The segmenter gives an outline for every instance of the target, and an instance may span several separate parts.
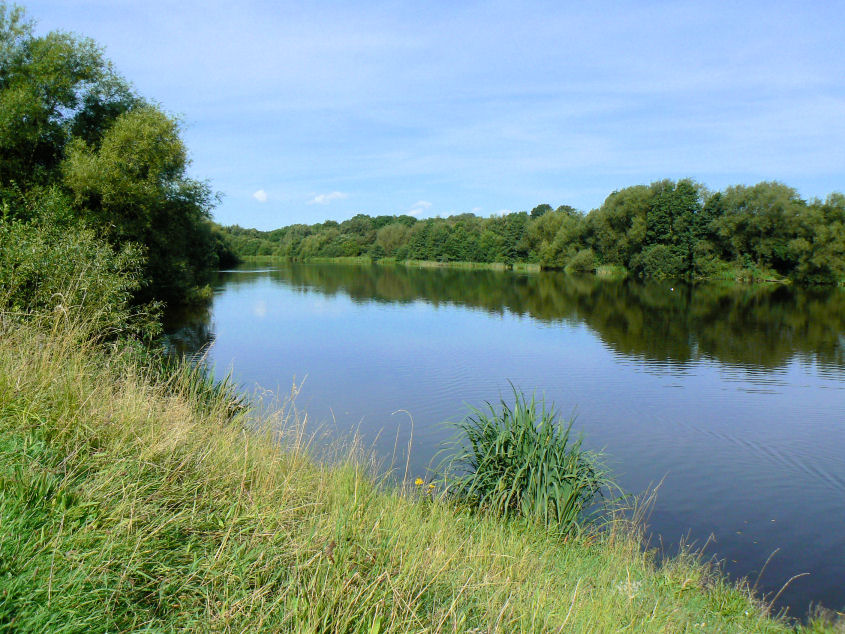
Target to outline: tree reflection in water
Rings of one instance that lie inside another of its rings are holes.
[[[421,301],[434,305],[449,304],[475,308],[498,314],[508,312],[548,323],[586,324],[617,354],[678,365],[704,358],[752,369],[772,369],[784,366],[797,356],[832,369],[845,367],[845,290],[831,287],[801,288],[779,285],[702,284],[693,286],[675,282],[641,282],[633,280],[606,280],[591,276],[574,276],[556,272],[518,273],[503,271],[364,265],[280,263],[259,270],[222,273],[219,282],[230,288],[253,283],[257,278],[270,278],[292,289],[330,295],[345,294],[357,302],[407,303]],[[208,308],[170,320],[179,327],[172,330],[171,340],[179,352],[194,352],[213,341]]]

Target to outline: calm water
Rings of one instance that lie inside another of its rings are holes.
[[[611,282],[552,274],[287,264],[221,273],[208,313],[182,317],[171,329],[187,353],[210,344],[209,358],[220,374],[230,369],[244,387],[286,394],[294,381],[306,379],[297,406],[339,434],[355,428],[385,457],[408,442],[411,415],[414,421],[411,472],[421,474],[452,432],[440,424],[463,417],[467,404],[478,405],[510,392],[509,384],[547,396],[566,414],[573,413],[589,447],[605,450],[623,488],[636,494],[663,479],[651,521],[652,543],[670,553],[682,539],[700,546],[713,537],[705,552],[720,559],[730,574],[755,579],[768,556],[778,548],[757,587],[771,596],[793,575],[810,572],[786,588],[778,605],[801,617],[812,601],[837,610],[845,607],[845,290],[739,289]]]

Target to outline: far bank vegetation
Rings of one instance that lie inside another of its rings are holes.
[[[570,272],[627,273],[646,278],[728,279],[742,281],[791,281],[802,284],[837,284],[845,281],[845,196],[836,192],[823,199],[803,200],[793,188],[778,182],[762,182],[752,186],[736,185],[715,193],[688,179],[628,187],[611,193],[600,207],[586,214],[565,204],[555,209],[544,203],[531,210],[486,218],[467,213],[443,218],[417,219],[408,215],[356,216],[342,222],[330,220],[314,225],[297,224],[266,232],[234,226],[224,228],[239,256],[271,256],[295,260],[364,257],[377,260],[484,263],[518,267],[526,265],[547,269],[564,269]]]

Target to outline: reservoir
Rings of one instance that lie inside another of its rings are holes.
[[[283,398],[294,384],[302,386],[295,406],[308,414],[309,423],[339,438],[356,431],[383,461],[397,460],[405,471],[405,448],[411,443],[409,475],[423,477],[454,432],[445,422],[461,420],[471,407],[512,399],[511,385],[554,403],[592,450],[601,450],[624,491],[638,495],[661,482],[648,523],[651,546],[670,556],[682,542],[700,548],[733,578],[746,578],[771,600],[795,574],[774,605],[803,617],[812,603],[839,610],[845,607],[845,289],[798,289],[786,286],[685,285],[568,276],[564,274],[365,265],[275,263],[219,273],[208,310],[172,318],[169,330],[174,345],[187,354],[205,352],[218,377],[229,373],[247,393]]]

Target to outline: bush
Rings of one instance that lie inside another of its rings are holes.
[[[396,261],[404,261],[409,259],[409,255],[410,251],[409,246],[405,245],[400,246],[395,252],[394,256]]]
[[[141,287],[144,259],[141,250],[132,245],[126,245],[116,251],[89,230],[74,226],[63,226],[44,218],[28,223],[18,221],[0,222],[0,311],[31,315],[48,313],[83,319],[98,337],[110,337],[122,331],[150,337],[158,333],[157,306],[133,307],[131,301],[133,293]]]
[[[693,254],[693,273],[696,278],[708,278],[717,277],[725,269],[726,265],[715,253],[713,245],[709,242],[705,240],[701,240],[694,245]]]
[[[473,506],[504,516],[520,515],[569,533],[578,526],[584,512],[611,482],[600,464],[600,456],[581,449],[581,439],[571,440],[572,420],[563,422],[553,407],[547,408],[544,401],[537,402],[534,396],[528,399],[514,389],[515,403],[512,409],[503,399],[498,411],[488,402],[488,412],[473,408],[472,413],[457,425],[465,437],[447,470],[448,490]]]
[[[642,277],[655,278],[657,279],[679,277],[683,275],[683,260],[672,251],[667,245],[659,244],[650,247],[632,257],[630,266],[633,272]]]
[[[374,260],[378,260],[385,257],[386,253],[384,248],[380,244],[376,243],[370,247],[369,252],[369,256]]]
[[[569,261],[566,267],[567,272],[585,273],[595,271],[596,267],[596,261],[594,253],[591,249],[582,249],[575,254]]]

